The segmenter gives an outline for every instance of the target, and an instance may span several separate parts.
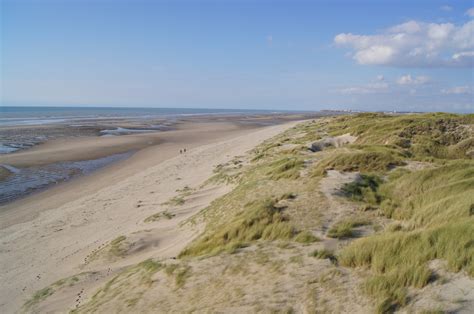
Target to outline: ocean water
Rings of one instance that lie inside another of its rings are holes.
[[[168,129],[177,118],[184,117],[206,115],[231,115],[235,116],[246,115],[286,113],[282,111],[210,109],[170,108],[104,108],[82,107],[18,107],[0,106],[0,154],[11,154],[17,151],[30,148],[45,141],[63,136],[80,136],[84,135],[103,136],[121,136],[121,135],[162,131]],[[78,176],[90,173],[108,165],[130,157],[134,152],[128,152],[121,154],[113,155],[98,159],[56,163],[35,167],[16,168],[0,162],[0,165],[12,174],[0,182],[0,205],[8,203],[37,191],[40,191]],[[46,124],[55,126],[52,128],[43,128]],[[126,127],[132,124],[133,128]]]
[[[136,133],[157,132],[168,128],[169,124],[179,117],[206,115],[244,115],[277,113],[276,111],[254,110],[212,109],[172,108],[127,108],[83,107],[30,107],[0,106],[0,154],[9,154],[22,149],[26,149],[55,137],[50,134],[32,133],[27,134],[23,131],[15,132],[14,127],[27,126],[56,125],[71,128],[81,128],[93,126],[97,123],[106,124],[111,120],[118,121],[122,120],[142,124],[144,126],[133,129],[117,126],[110,128],[105,128],[99,132],[101,136],[116,136]],[[152,123],[153,119],[163,119],[169,121],[161,125]]]
[[[108,119],[127,118],[145,119],[203,115],[231,115],[248,114],[283,113],[283,111],[257,110],[216,109],[171,108],[127,108],[83,107],[26,107],[0,106],[0,126],[31,125],[36,125],[56,123],[62,123],[80,120]]]

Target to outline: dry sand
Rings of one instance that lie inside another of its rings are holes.
[[[243,128],[227,123],[190,125],[180,130],[156,134],[145,134],[116,138],[122,141],[150,145],[149,140],[161,143],[141,150],[128,160],[120,162],[89,176],[81,178],[6,206],[0,208],[1,239],[2,247],[0,252],[1,268],[0,312],[7,313],[18,311],[26,300],[36,291],[60,279],[88,270],[98,270],[101,277],[95,279],[101,283],[122,267],[138,262],[150,256],[173,257],[196,236],[200,228],[179,227],[179,223],[201,210],[213,200],[227,192],[225,187],[203,189],[198,196],[175,211],[175,218],[144,224],[144,219],[168,208],[164,203],[177,195],[176,191],[185,187],[197,187],[212,175],[213,168],[218,164],[227,162],[235,156],[243,154],[264,140],[273,136],[296,124],[296,121],[285,124],[260,128]],[[90,154],[98,151],[84,149],[97,142],[87,138],[66,142],[58,142],[41,145],[34,149],[13,155],[8,162],[12,164],[30,164],[37,160],[54,160],[78,158],[79,154]],[[115,262],[109,270],[107,264],[95,264],[89,261],[90,254],[119,236],[143,233],[151,228],[155,236],[145,241],[134,258]],[[106,140],[105,146],[111,149],[127,146],[109,144],[111,140]],[[178,154],[181,147],[188,147],[187,154]],[[86,297],[92,293],[94,285],[80,297]]]

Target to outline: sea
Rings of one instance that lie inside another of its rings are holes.
[[[269,114],[288,113],[292,111],[257,110],[225,109],[206,109],[184,108],[133,108],[111,107],[40,107],[6,106],[0,106],[0,126],[31,125],[35,125],[57,123],[62,123],[70,121],[102,119],[118,119],[122,118],[139,119],[164,118],[169,118],[187,116],[210,115],[230,115],[253,114]]]
[[[64,162],[35,167],[26,167],[18,168],[1,162],[1,154],[13,154],[18,151],[28,149],[45,141],[63,136],[89,135],[104,136],[117,136],[136,133],[151,132],[158,132],[166,130],[167,125],[172,125],[172,121],[184,117],[211,115],[246,115],[291,113],[287,111],[212,109],[172,108],[120,108],[86,107],[24,107],[0,106],[0,169],[11,174],[0,180],[0,206],[76,177],[90,173],[113,163],[129,158],[134,152],[132,151],[96,159]],[[120,123],[132,124],[134,128],[123,127]],[[52,126],[45,129],[46,125]],[[155,121],[161,121],[157,125]]]

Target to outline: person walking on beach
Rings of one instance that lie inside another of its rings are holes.
[[[180,148],[179,153],[182,154],[182,150]]]
[[[184,153],[186,153],[186,148],[184,148]]]

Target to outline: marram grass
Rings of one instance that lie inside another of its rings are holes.
[[[427,262],[436,259],[445,260],[450,270],[457,271],[465,270],[470,276],[474,276],[474,214],[472,210],[474,202],[474,164],[470,161],[455,161],[433,169],[427,169],[404,174],[381,186],[380,191],[383,198],[382,208],[390,217],[405,220],[409,226],[408,231],[398,230],[390,231],[354,241],[339,254],[338,261],[345,266],[368,268],[374,274],[365,284],[366,291],[377,299],[382,312],[394,307],[404,305],[408,287],[421,288],[428,283],[432,275]]]
[[[261,240],[291,239],[296,233],[296,230],[290,223],[280,208],[276,207],[276,200],[272,199],[263,199],[265,200],[248,203],[243,211],[236,215],[232,220],[223,225],[215,231],[202,237],[193,243],[180,253],[180,257],[202,255],[213,255],[224,251],[233,252],[237,249],[245,246],[252,241]]]

